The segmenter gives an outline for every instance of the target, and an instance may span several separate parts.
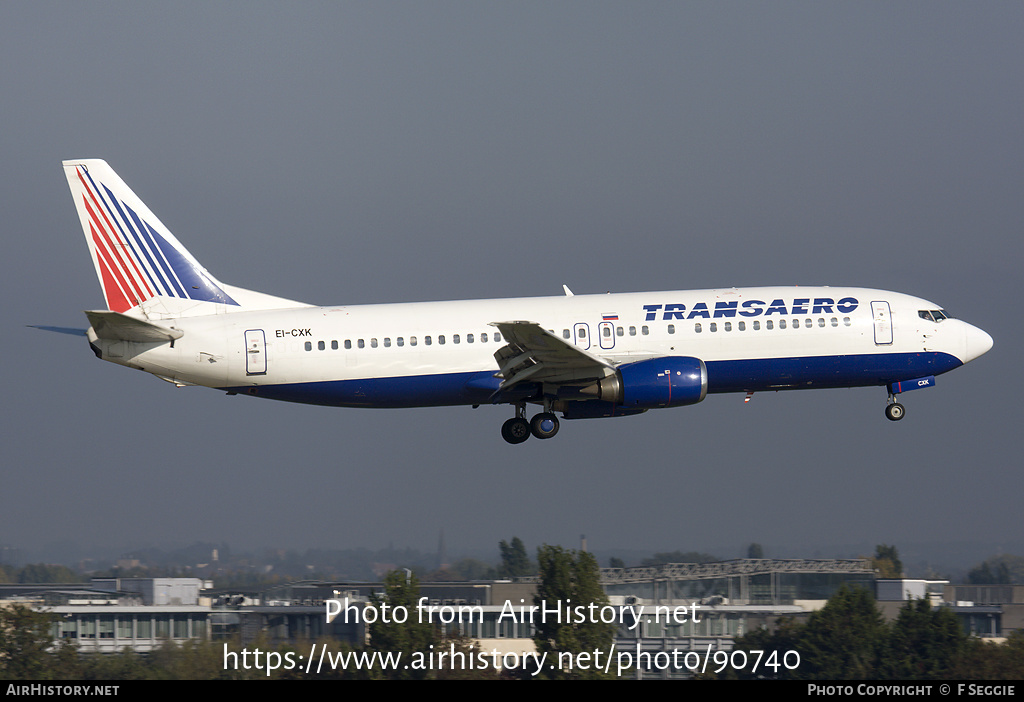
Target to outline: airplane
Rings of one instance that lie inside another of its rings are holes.
[[[994,342],[985,331],[952,317],[937,304],[901,293],[852,287],[767,287],[576,295],[565,285],[561,296],[363,305],[315,306],[221,283],[198,262],[106,162],[94,158],[62,162],[108,309],[86,311],[89,329],[42,328],[85,335],[98,358],[147,372],[178,386],[204,386],[240,395],[327,406],[383,408],[507,404],[515,410],[500,431],[511,444],[556,436],[562,419],[617,417],[698,403],[711,393],[746,393],[745,401],[760,391],[879,386],[887,389],[886,417],[895,422],[905,416],[897,394],[935,385],[935,377],[986,354]],[[526,405],[539,405],[540,411],[528,420]]]

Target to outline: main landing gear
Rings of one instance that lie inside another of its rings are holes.
[[[892,421],[900,421],[905,415],[905,410],[904,406],[895,401],[895,396],[890,392],[888,398],[888,403],[885,410],[885,414],[888,419]]]
[[[545,411],[536,415],[528,422],[525,417],[525,403],[516,403],[516,417],[505,421],[501,429],[502,436],[509,444],[518,444],[524,442],[532,435],[539,439],[548,439],[554,437],[559,429],[559,421],[556,415],[549,411],[549,407],[545,406]]]

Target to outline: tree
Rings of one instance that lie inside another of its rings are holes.
[[[541,676],[559,679],[602,679],[615,676],[605,674],[593,664],[598,655],[610,655],[616,625],[603,623],[599,615],[600,607],[607,606],[609,601],[600,584],[600,569],[594,556],[587,552],[578,552],[557,546],[543,545],[538,550],[538,563],[540,582],[534,604],[543,610],[535,615],[535,643],[538,653],[546,656],[548,670],[542,671]],[[586,670],[576,666],[582,653],[592,656]],[[592,603],[597,609],[589,608]]]
[[[792,620],[780,619],[776,631],[769,633],[761,629],[736,639],[735,649],[746,651],[764,651],[762,669],[756,672],[738,673],[738,677],[764,677],[799,680],[826,680],[867,679],[875,676],[887,643],[888,629],[875,605],[874,598],[867,589],[843,584],[823,608],[811,614],[806,624],[800,625]],[[793,650],[799,654],[799,665],[789,669],[784,663],[794,661],[785,655]]]
[[[747,559],[764,559],[764,550],[761,544],[757,543],[752,543],[748,546],[747,555]]]
[[[20,604],[16,604],[10,607],[0,607],[0,679],[24,680],[29,679],[36,680],[47,679],[49,675],[49,657],[48,650],[53,641],[51,631],[53,619],[50,614],[39,612]]]
[[[610,557],[609,562],[609,567],[621,569],[626,567],[624,562],[621,558],[615,557]]]
[[[993,557],[984,561],[981,565],[977,566],[969,571],[967,577],[967,582],[971,584],[1012,584],[1018,579],[1014,574],[1014,570],[1021,570],[1023,565],[1021,557],[1003,555]]]
[[[384,583],[385,590],[382,595],[372,595],[369,604],[377,610],[377,620],[369,625],[370,645],[371,649],[382,652],[402,652],[402,659],[415,661],[416,656],[429,655],[431,648],[437,641],[437,633],[431,623],[419,621],[416,608],[420,596],[418,580],[414,574],[396,570],[387,574]],[[430,677],[430,670],[421,666],[410,665],[391,670],[378,671],[385,677],[397,679],[425,679]]]
[[[524,544],[520,538],[515,536],[510,544],[502,540],[499,545],[501,553],[501,564],[498,575],[502,578],[511,578],[532,575],[534,570],[529,558]]]
[[[890,630],[888,644],[881,671],[882,677],[890,679],[934,679],[945,674],[964,650],[967,638],[955,614],[947,607],[932,608],[927,599],[910,600],[900,611]]]
[[[974,637],[968,638],[963,649],[946,677],[950,679],[971,680],[1024,680],[1024,630],[1019,629],[1010,634],[1005,643],[1000,644]]]
[[[876,552],[872,562],[873,567],[877,570],[880,578],[897,579],[903,577],[903,565],[899,557],[897,548],[893,545],[880,544],[876,546]]]
[[[65,566],[45,564],[30,564],[25,566],[18,571],[17,580],[20,583],[73,583],[82,582],[83,577]]]
[[[467,580],[491,580],[497,578],[497,573],[495,568],[475,558],[466,557],[461,559],[452,565],[451,570]]]
[[[798,679],[867,679],[875,676],[880,657],[885,649],[887,629],[873,596],[866,588],[843,584],[822,609],[812,613],[800,637],[798,649],[801,661]]]

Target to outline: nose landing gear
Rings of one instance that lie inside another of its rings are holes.
[[[895,396],[890,391],[888,398],[888,403],[885,409],[885,416],[891,421],[900,421],[905,415],[905,410],[904,406],[895,401]]]

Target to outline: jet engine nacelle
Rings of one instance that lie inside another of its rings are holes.
[[[701,359],[690,357],[660,357],[619,366],[614,374],[582,390],[581,393],[601,400],[613,402],[628,409],[651,409],[695,404],[706,398],[708,381],[706,366]]]

